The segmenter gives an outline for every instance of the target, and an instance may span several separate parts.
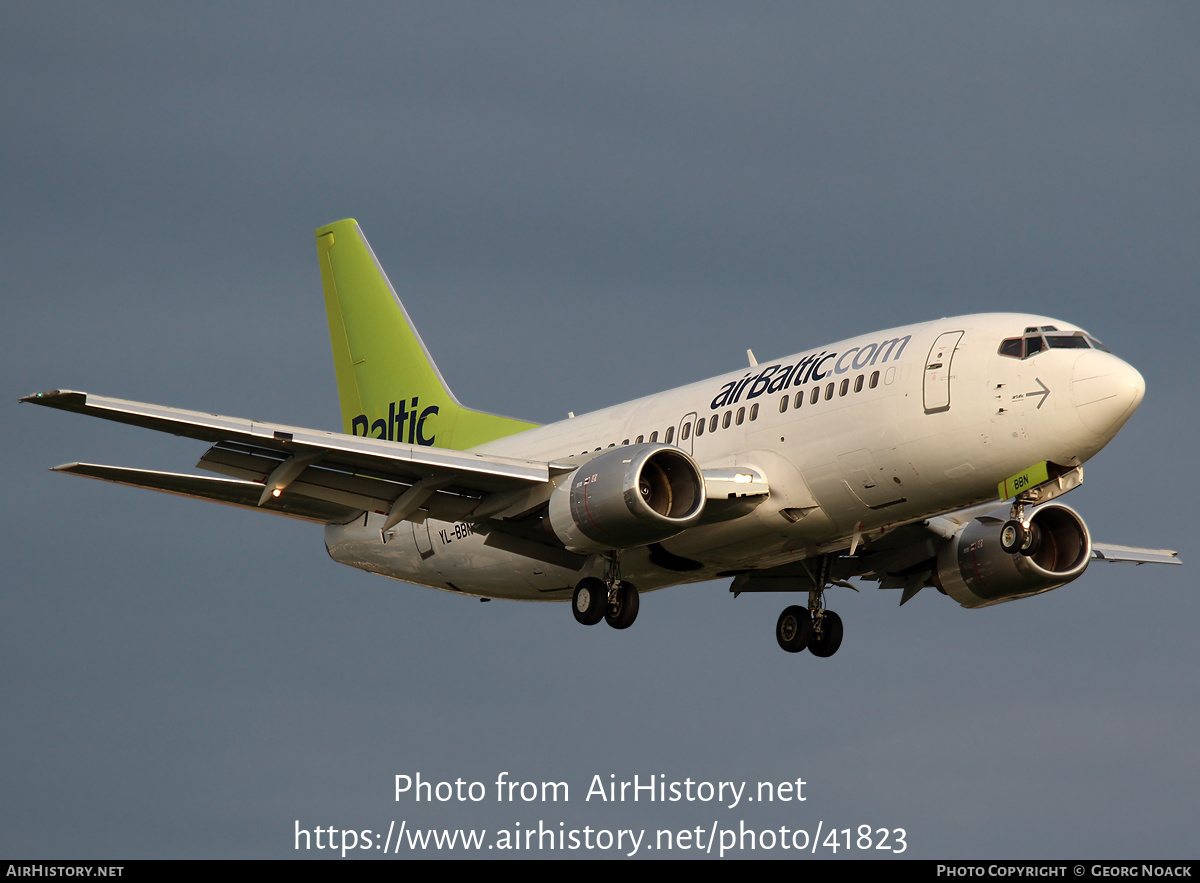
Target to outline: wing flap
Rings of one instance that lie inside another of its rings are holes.
[[[272,513],[319,523],[345,523],[359,514],[358,508],[292,494],[257,505],[263,489],[262,484],[225,478],[217,478],[84,463],[73,463],[54,467],[53,471],[97,479],[128,486],[152,490]]]
[[[287,485],[288,493],[301,493],[314,498],[371,511],[385,511],[394,499],[407,488],[407,484],[364,477],[351,473],[322,468],[312,463]],[[224,475],[256,483],[261,492],[268,479],[287,458],[269,456],[267,452],[256,452],[248,450],[234,450],[218,445],[210,448],[197,464],[201,468]]]

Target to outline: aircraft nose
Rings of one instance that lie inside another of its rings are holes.
[[[1111,438],[1124,424],[1141,402],[1145,391],[1145,382],[1140,372],[1127,363],[1113,355],[1097,351],[1090,351],[1080,355],[1074,365],[1072,388],[1077,414],[1086,427],[1097,434]]]

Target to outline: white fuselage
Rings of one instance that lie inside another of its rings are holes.
[[[996,499],[998,482],[1041,460],[1074,467],[1090,458],[1113,437],[1139,404],[1145,387],[1137,371],[1115,356],[1097,348],[1049,348],[1023,358],[1000,354],[1001,341],[1020,338],[1025,330],[1054,326],[1058,335],[1080,334],[1080,329],[1046,317],[1017,314],[984,314],[950,318],[869,334],[500,439],[477,450],[529,459],[582,462],[589,453],[639,441],[670,442],[692,455],[701,468],[751,466],[767,479],[771,493],[754,510],[736,519],[701,525],[660,543],[669,560],[689,561],[691,570],[654,563],[647,548],[625,550],[621,557],[622,574],[644,591],[784,563],[848,547],[904,524]],[[326,527],[326,546],[334,560],[405,581],[479,596],[564,601],[582,575],[601,575],[604,563],[597,555],[579,572],[488,547],[468,523],[402,522],[381,538],[382,515],[367,515],[351,523]]]

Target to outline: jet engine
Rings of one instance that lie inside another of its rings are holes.
[[[580,552],[594,552],[641,546],[660,541],[680,533],[698,522],[706,501],[704,477],[692,458],[678,448],[661,444],[637,444],[621,446],[598,455],[568,475],[551,494],[548,513],[551,529],[569,550]]]
[[[1048,503],[1026,513],[1029,520],[1028,540],[1023,551],[1008,553],[1001,546],[1001,531],[1007,519],[1007,508],[973,520],[942,545],[937,558],[936,581],[946,593],[966,608],[981,607],[1042,593],[1066,584],[1083,574],[1091,558],[1091,539],[1086,525],[1076,512],[1062,504]]]

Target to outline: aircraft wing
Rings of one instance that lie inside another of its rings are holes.
[[[995,517],[996,503],[990,503],[902,527],[872,546],[857,562],[844,564],[841,569],[848,574],[879,582],[880,589],[903,589],[901,604],[905,603],[926,585],[936,569],[939,543],[954,534],[958,528],[992,508]],[[1138,565],[1146,563],[1181,565],[1177,552],[1166,549],[1149,549],[1092,542],[1091,559],[1113,562],[1130,562]],[[996,518],[997,526],[1002,519]]]
[[[1092,543],[1092,558],[1114,562],[1131,562],[1135,564],[1154,563],[1182,565],[1176,551],[1165,549],[1148,549],[1109,544]]]
[[[999,522],[1003,520],[997,513],[998,502],[990,502],[901,527],[872,545],[866,559],[875,558],[875,565],[867,570],[878,575],[911,567],[917,564],[921,558],[931,559],[934,546],[929,545],[938,538],[948,538],[974,518],[990,515]],[[1182,565],[1176,551],[1167,549],[1153,549],[1103,543],[1093,541],[1091,559],[1113,562],[1148,563]]]
[[[388,515],[385,529],[402,520],[422,521],[430,515],[443,520],[467,519],[474,513],[497,513],[520,503],[532,490],[545,486],[554,475],[572,470],[573,466],[407,444],[153,405],[71,391],[53,390],[21,398],[27,402],[210,442],[211,446],[197,466],[231,477],[236,481],[87,464],[57,466],[58,471],[313,520],[346,522],[365,510]]]
[[[945,542],[973,519],[990,514],[998,527],[1004,517],[997,517],[997,502],[992,502],[899,527],[870,544],[856,556],[846,555],[831,560],[827,576],[833,584],[854,588],[847,580],[853,578],[878,582],[880,589],[903,589],[900,604],[904,604],[930,583],[936,571],[939,551]],[[733,593],[817,588],[814,568],[802,561],[743,574],[736,577],[730,588]],[[1177,552],[1166,549],[1150,549],[1092,542],[1091,559],[1103,561],[1181,565]]]

